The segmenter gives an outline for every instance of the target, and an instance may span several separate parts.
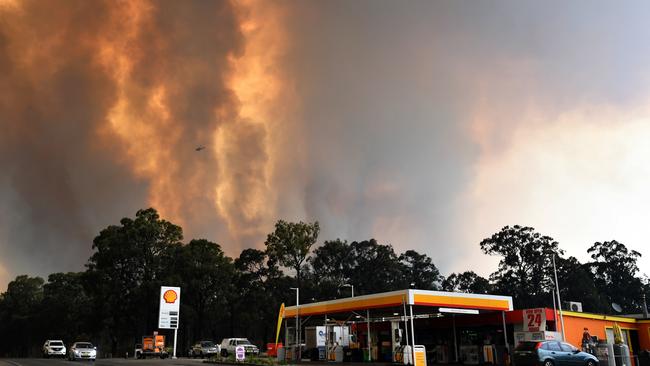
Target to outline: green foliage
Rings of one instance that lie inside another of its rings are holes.
[[[319,290],[313,297],[323,300],[327,300],[339,297],[341,288],[344,285],[350,283],[355,263],[352,254],[352,246],[346,241],[337,239],[332,241],[325,241],[323,245],[315,249],[312,257],[310,261],[312,266],[313,283],[315,283]]]
[[[442,286],[442,290],[453,292],[460,292],[482,294],[487,294],[492,293],[493,288],[489,281],[472,271],[466,271],[459,274],[453,273],[443,280]]]
[[[589,268],[589,265],[582,264],[573,256],[568,258],[558,258],[556,262],[561,296],[564,301],[580,301],[583,305],[583,310],[589,312],[608,312],[611,307],[607,304],[607,300],[599,291],[595,285],[594,277]]]
[[[444,279],[430,257],[412,250],[399,253],[389,244],[381,244],[374,239],[348,242],[340,239],[328,241],[312,251],[320,230],[318,223],[293,223],[279,221],[266,240],[266,250],[246,249],[234,260],[225,255],[219,244],[204,239],[192,240],[183,245],[182,228],[160,218],[154,209],[147,209],[102,230],[92,243],[94,251],[83,273],[52,273],[46,282],[40,277],[18,276],[0,296],[0,355],[24,356],[36,354],[44,338],[61,338],[67,343],[83,339],[96,343],[103,352],[121,356],[127,351],[132,353],[134,344],[157,328],[160,285],[176,285],[182,287],[181,325],[177,352],[184,354],[193,343],[202,340],[220,341],[224,337],[245,336],[261,347],[274,340],[277,312],[281,303],[292,304],[295,296],[288,288],[300,284],[301,303],[350,296],[346,284],[354,285],[355,294],[361,295],[408,288],[484,293],[500,293],[513,296],[516,308],[551,306],[553,289],[551,257],[555,254],[562,299],[582,301],[585,311],[610,311],[610,302],[618,302],[627,311],[639,311],[641,294],[650,290],[650,280],[637,278],[640,254],[615,241],[595,243],[588,251],[594,261],[582,265],[575,257],[563,258],[557,242],[536,232],[531,227],[509,226],[479,243],[484,253],[502,257],[490,281],[471,271],[453,273]],[[262,365],[277,365],[274,359],[248,357],[247,363]],[[282,267],[296,271],[295,279],[286,275]]]
[[[0,334],[0,346],[5,349],[5,352],[0,352],[1,356],[3,353],[11,353],[12,355],[24,357],[34,352],[33,351],[39,341],[38,336],[41,331],[40,327],[39,316],[42,312],[43,288],[44,280],[39,277],[30,277],[26,275],[21,275],[9,283],[7,290],[2,296],[0,303],[0,322],[3,330]]]
[[[214,357],[204,361],[204,363],[221,364],[227,364],[238,365],[238,364],[253,365],[268,366],[285,365],[287,362],[279,362],[276,358],[253,356],[248,356],[242,361],[238,361],[235,359],[235,355],[230,354],[227,358],[218,357]]]
[[[94,253],[87,264],[89,277],[94,285],[89,287],[95,302],[94,308],[98,316],[103,322],[99,328],[104,330],[103,338],[110,339],[112,353],[118,354],[118,347],[126,347],[144,334],[148,334],[157,327],[158,292],[165,279],[165,276],[173,266],[173,261],[182,240],[182,229],[178,226],[161,219],[154,208],[137,211],[135,219],[123,218],[118,226],[113,225],[101,231],[93,242]],[[170,286],[174,283],[165,282]]]
[[[234,279],[235,271],[232,259],[226,256],[219,245],[204,239],[191,241],[179,249],[176,257],[177,265],[177,273],[181,276],[178,284],[182,287],[183,303],[187,311],[183,311],[181,320],[194,325],[187,334],[196,339],[202,339],[216,336],[211,332],[210,325],[226,320],[226,314],[221,310],[227,306],[227,299],[232,289],[230,285]]]
[[[438,290],[444,278],[433,263],[431,258],[424,254],[421,254],[413,250],[408,250],[399,256],[399,260],[402,265],[402,276],[405,287],[411,286],[418,289],[429,290]]]
[[[622,306],[625,312],[640,312],[643,283],[641,279],[637,277],[638,270],[637,261],[641,256],[639,252],[632,250],[628,250],[625,245],[614,240],[613,241],[597,242],[587,250],[593,260],[589,265],[593,276],[596,287],[606,298],[609,303],[615,302]]]
[[[539,234],[531,227],[523,227],[516,225],[512,227],[507,226],[497,233],[481,241],[480,246],[484,253],[490,255],[497,255],[502,257],[496,272],[492,274],[491,278],[495,283],[497,291],[504,294],[512,294],[516,308],[527,308],[541,306],[548,303],[547,299],[553,286],[552,273],[552,256],[564,253],[553,238]]]
[[[43,294],[42,307],[48,311],[41,313],[42,322],[48,323],[49,327],[49,333],[42,335],[48,338],[60,338],[68,340],[76,339],[78,337],[87,339],[92,332],[92,328],[89,325],[93,323],[92,305],[92,299],[87,292],[86,288],[91,284],[87,283],[87,279],[85,273],[70,273],[55,273],[48,276],[48,280],[43,287]]]
[[[374,238],[366,241],[354,242],[350,244],[351,250],[350,255],[352,262],[350,277],[350,281],[355,287],[355,293],[362,294],[368,294],[394,290],[404,287],[404,278],[398,257],[391,245],[387,245],[379,244]]]
[[[269,234],[265,243],[269,256],[277,260],[282,265],[288,268],[295,269],[298,286],[300,287],[302,280],[302,268],[307,259],[310,254],[311,248],[316,242],[320,231],[320,227],[318,222],[310,223],[299,222],[295,223],[280,220],[276,223],[274,232]]]

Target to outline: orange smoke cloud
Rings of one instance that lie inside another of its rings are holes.
[[[212,55],[197,44],[197,49],[187,51],[183,58],[176,58],[176,47],[185,47],[175,42],[192,41],[184,38],[158,37],[151,46],[146,34],[159,27],[154,16],[157,3],[128,5],[126,11],[131,17],[117,15],[117,19],[129,18],[120,37],[108,38],[102,44],[103,64],[115,78],[120,95],[109,116],[111,129],[128,145],[126,158],[137,174],[150,182],[149,201],[163,216],[192,229],[196,221],[203,221],[210,217],[224,221],[234,242],[248,245],[266,231],[274,219],[275,201],[271,180],[275,156],[270,146],[273,121],[278,119],[274,112],[282,86],[276,63],[286,43],[281,27],[281,15],[260,2],[245,1],[217,11],[233,13],[234,20],[228,32],[233,41],[230,49],[217,48]],[[134,74],[144,67],[149,75],[145,84]],[[193,148],[199,145],[207,145],[209,154],[197,154]],[[204,112],[197,117],[190,109],[198,102]],[[223,34],[214,33],[214,44],[222,41]],[[209,95],[195,94],[195,87]]]
[[[228,2],[128,1],[73,1],[65,2],[0,0],[0,108],[1,116],[0,162],[10,172],[9,193],[25,212],[13,216],[11,223],[0,223],[0,229],[13,231],[0,249],[0,257],[24,256],[24,263],[50,263],[42,270],[75,270],[91,251],[90,240],[101,228],[149,204],[159,210],[162,217],[182,226],[191,237],[204,237],[220,242],[232,256],[243,246],[260,246],[277,216],[279,170],[287,141],[292,136],[287,122],[294,100],[279,63],[287,44],[282,6],[259,1]],[[76,243],[66,249],[70,263],[62,264],[40,247],[57,248],[63,243]],[[31,243],[29,253],[43,253],[43,259],[24,255],[15,243]],[[11,273],[17,271],[6,263],[0,263]]]
[[[278,107],[292,102],[286,92],[288,83],[278,64],[286,49],[287,35],[282,25],[285,15],[280,7],[267,5],[264,1],[248,0],[237,3],[242,17],[239,28],[246,41],[245,47],[241,55],[233,55],[229,60],[232,71],[226,82],[240,101],[236,119],[222,125],[215,131],[213,152],[219,167],[220,180],[216,183],[216,197],[215,202],[221,216],[226,220],[229,230],[237,237],[261,238],[272,224],[275,217],[276,195],[273,181],[274,169],[278,161],[278,150],[272,146],[278,142],[277,131],[282,129],[283,122],[288,116]],[[242,141],[253,141],[253,144],[243,144]]]

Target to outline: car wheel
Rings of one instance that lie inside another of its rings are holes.
[[[228,353],[227,350],[222,350],[221,352],[221,356],[224,357],[228,357]]]
[[[551,360],[545,360],[543,364],[543,366],[554,366],[554,362]]]
[[[588,360],[586,364],[586,366],[596,366],[596,362],[595,362],[592,360]]]

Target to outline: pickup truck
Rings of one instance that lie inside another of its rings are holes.
[[[231,354],[235,355],[236,346],[243,346],[245,351],[246,355],[259,355],[259,351],[258,347],[252,344],[248,339],[244,338],[224,338],[221,343],[221,355],[225,357]]]

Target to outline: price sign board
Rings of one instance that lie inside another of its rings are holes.
[[[161,286],[160,299],[159,322],[159,329],[177,329],[179,321],[180,301],[180,287]]]
[[[235,350],[236,360],[239,361],[244,361],[245,359],[245,350],[244,346],[237,346]]]
[[[537,332],[546,330],[546,314],[545,309],[541,308],[537,308],[533,309],[527,309],[523,310],[523,332]]]

